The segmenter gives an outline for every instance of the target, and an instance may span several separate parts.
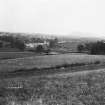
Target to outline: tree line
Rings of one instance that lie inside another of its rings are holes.
[[[9,47],[13,48],[17,48],[21,50],[21,51],[25,51],[24,50],[26,47],[26,43],[44,43],[44,41],[45,39],[41,38],[30,38],[32,39],[28,38],[27,37],[27,41],[26,38],[20,37],[21,36],[17,37],[19,36],[7,35],[3,35],[1,36],[0,37],[0,48],[3,48],[3,43],[8,42],[9,43]],[[51,48],[57,47],[56,46],[58,42],[58,39],[56,38],[54,39],[46,39],[48,42],[49,42],[49,46],[46,46],[49,48],[45,51],[47,51],[49,52]],[[33,49],[37,52],[42,52],[46,50],[43,48],[43,45],[38,45],[36,49],[37,50]]]
[[[103,41],[98,41],[96,42],[92,42],[83,44],[79,44],[77,47],[78,52],[87,52],[91,54],[105,54],[105,42]]]
[[[4,36],[0,36],[0,48],[4,47],[3,46],[3,43],[7,42],[11,44],[9,46],[12,48],[17,48],[21,50],[24,50],[25,48],[25,44],[23,40],[17,37],[15,37],[11,35],[2,35]]]

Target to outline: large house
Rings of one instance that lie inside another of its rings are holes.
[[[49,42],[45,41],[42,43],[27,43],[25,44],[27,49],[30,48],[28,49],[32,48],[35,48],[40,45],[45,46],[49,46]]]

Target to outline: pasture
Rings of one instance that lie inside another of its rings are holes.
[[[103,68],[102,72],[100,68],[98,72],[95,71],[83,73],[81,72],[83,71],[85,72],[85,67],[83,67],[80,72],[65,73],[57,74],[47,74],[47,76],[43,74],[43,76],[34,76],[36,75],[25,76],[25,77],[20,75],[19,77],[11,78],[7,78],[0,79],[0,105],[104,105],[105,103],[105,76],[105,72]],[[70,64],[88,64],[86,65],[94,64],[98,62],[101,64],[105,64],[105,56],[103,55],[96,55],[76,54],[61,54],[57,55],[51,55],[37,56],[33,55],[29,57],[20,58],[12,59],[0,60],[0,72],[5,72],[9,71],[9,72],[18,70],[24,68],[29,74],[28,70],[32,68],[37,68],[41,69],[42,68],[46,68],[55,67],[59,65]],[[50,69],[50,71],[52,70],[54,69]]]
[[[62,54],[58,55],[51,55],[39,56],[35,56],[20,58],[13,59],[3,60],[0,61],[0,72],[13,71],[21,69],[27,69],[25,70],[29,69],[27,70],[34,68],[39,68],[39,69],[43,68],[47,68],[54,67],[59,65],[70,64],[74,64],[79,63],[79,64],[83,63],[85,64],[89,64],[93,63],[94,64],[96,62],[101,62],[99,63],[104,64],[105,62],[105,56],[103,55],[94,55],[78,54]]]
[[[33,56],[36,54],[32,52],[0,52],[0,60],[6,59],[10,59],[21,58]]]
[[[66,75],[64,76],[44,77],[34,78],[36,77],[22,78],[23,77],[19,78],[7,79],[0,80],[0,84],[3,84],[1,85],[0,86],[0,96],[1,94],[0,101],[0,105],[105,105],[105,71],[101,71],[99,72],[92,72],[84,75],[70,75],[66,77]]]

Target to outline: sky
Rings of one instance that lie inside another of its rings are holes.
[[[93,36],[97,35],[101,37],[105,37],[105,0],[0,0],[0,31],[15,32],[42,33],[48,34],[67,35],[72,35],[70,34],[77,35],[75,34],[82,36],[76,33],[83,33],[82,35],[83,36]],[[85,33],[91,33],[89,34],[87,34],[85,35]]]

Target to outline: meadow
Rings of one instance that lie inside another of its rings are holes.
[[[33,77],[25,78],[21,77],[17,78],[7,79],[0,80],[0,105],[105,105],[105,71],[101,71],[99,72],[92,72],[87,74],[77,75],[62,76],[46,77],[37,77],[39,78]]]
[[[60,54],[58,55],[49,55],[39,56],[35,56],[20,58],[13,59],[1,60],[0,63],[0,72],[15,71],[20,69],[29,70],[33,68],[37,68],[40,69],[45,68],[60,67],[74,65],[74,66],[78,66],[82,64],[84,65],[84,64],[86,65],[98,63],[103,64],[105,63],[105,56],[103,55],[94,55],[78,54]]]
[[[11,78],[6,77],[2,78],[0,76],[0,105],[105,105],[105,71],[98,68],[100,72],[96,72],[95,70],[90,73],[87,71],[88,73],[82,73],[83,70],[85,72],[85,68],[89,68],[87,70],[92,70],[88,67],[93,66],[97,68],[98,67],[97,65],[103,64],[104,66],[105,62],[105,56],[103,55],[96,55],[76,54],[61,54],[57,55],[52,55],[36,56],[34,55],[30,57],[19,58],[13,59],[0,60],[0,70],[1,76],[3,71],[4,73],[8,72],[21,71],[21,69],[25,70],[27,74],[29,74],[29,71],[31,71],[31,69],[36,72],[36,68],[40,71],[37,71],[39,75],[37,77],[32,71],[30,76],[28,75],[28,76],[24,74],[26,76],[19,75],[15,77],[15,76]],[[71,66],[76,67],[72,70],[80,72],[81,70],[81,73],[72,72],[70,68]],[[67,71],[66,74],[65,76],[65,72],[60,71]],[[45,69],[45,72],[41,71]],[[61,72],[60,76],[58,72]],[[53,72],[54,70],[55,74]],[[46,75],[43,74],[45,73]]]
[[[9,59],[22,58],[26,57],[35,56],[35,53],[31,52],[21,52],[17,51],[19,52],[0,52],[0,60]]]

